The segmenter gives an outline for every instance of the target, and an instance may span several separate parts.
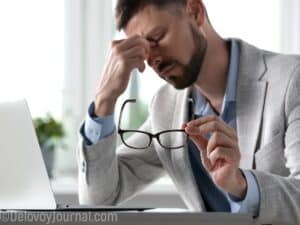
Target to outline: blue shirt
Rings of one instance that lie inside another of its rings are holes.
[[[221,111],[219,117],[225,122],[229,125],[236,130],[236,92],[237,82],[239,63],[239,56],[240,52],[238,43],[234,40],[231,41],[230,62],[229,69],[227,77],[227,83],[224,97],[223,99]],[[231,208],[231,212],[245,212],[243,213],[250,212],[254,217],[258,216],[258,210],[260,201],[258,185],[254,176],[250,171],[246,170],[242,170],[243,173],[247,181],[248,190],[244,199],[239,199],[224,192],[224,193],[229,201]],[[212,108],[210,104],[199,91],[195,88],[193,88],[192,95],[195,102],[194,114],[198,116],[203,116],[214,115],[216,114]]]
[[[239,61],[240,50],[238,44],[235,40],[231,40],[230,62],[225,93],[223,100],[221,112],[219,116],[229,125],[235,129],[236,129],[236,92]],[[239,199],[225,192],[223,192],[229,201],[232,213],[251,213],[254,217],[258,217],[258,211],[260,203],[259,188],[256,180],[251,171],[246,170],[242,170],[247,182],[247,191],[244,199]],[[85,123],[81,129],[81,133],[88,145],[97,144],[102,138],[111,134],[115,130],[114,119],[114,115],[112,114],[106,117],[101,118],[93,116],[94,108],[94,104],[92,103],[89,108]],[[201,116],[213,115],[215,113],[209,104],[199,91],[194,88],[192,93],[195,103],[194,114]]]

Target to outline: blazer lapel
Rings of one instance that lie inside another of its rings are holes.
[[[243,168],[249,169],[253,168],[253,163],[254,153],[257,145],[261,124],[266,93],[267,82],[260,80],[266,71],[265,61],[261,51],[249,45],[244,42],[240,41],[240,60],[239,73],[237,85],[237,103],[236,108],[237,132],[239,141],[239,145],[241,153],[241,161],[240,166]]]
[[[181,184],[180,187],[184,188],[184,190],[178,190],[185,194],[187,198],[187,203],[191,209],[192,207],[196,211],[205,211],[205,207],[200,193],[197,186],[192,170],[188,154],[187,144],[185,147],[180,149],[172,150],[171,155],[172,164],[173,164],[176,175]],[[176,102],[174,108],[174,116],[172,125],[174,128],[179,127],[188,120],[188,98],[191,91],[191,87],[181,92],[178,92],[176,99]]]

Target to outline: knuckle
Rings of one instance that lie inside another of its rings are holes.
[[[212,126],[214,130],[217,130],[218,128],[218,124],[215,120],[213,123],[212,121]]]

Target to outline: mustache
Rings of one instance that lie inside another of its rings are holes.
[[[158,68],[159,71],[163,71],[163,69],[170,65],[174,64],[175,62],[176,64],[176,60],[166,60],[164,61],[163,61],[159,64],[157,68]]]

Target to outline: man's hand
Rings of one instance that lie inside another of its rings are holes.
[[[127,39],[120,40],[112,42],[108,57],[102,73],[101,80],[97,88],[95,100],[95,114],[99,116],[105,116],[112,113],[114,109],[115,103],[118,97],[124,92],[127,87],[129,80],[131,72],[134,68],[138,68],[141,73],[145,70],[145,65],[144,60],[147,59],[148,55],[150,51],[150,46],[149,42],[145,39],[139,36],[135,35]]]
[[[247,190],[247,183],[239,167],[240,160],[241,156],[238,144],[238,139],[235,130],[228,125],[217,116],[206,116],[201,118],[191,121],[183,125],[183,127],[191,139],[197,146],[200,152],[203,165],[210,174],[215,184],[232,195],[237,197],[244,198]],[[204,136],[208,134],[212,136],[207,140]]]

